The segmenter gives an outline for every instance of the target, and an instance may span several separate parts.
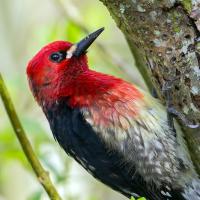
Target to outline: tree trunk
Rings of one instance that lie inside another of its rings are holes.
[[[170,0],[101,0],[107,7],[118,26],[123,32],[127,40],[133,55],[140,55],[139,60],[140,59],[138,67],[146,82],[151,88],[151,84],[148,84],[151,80],[158,93],[159,98],[165,103],[165,100],[162,93],[162,89],[165,82],[176,79],[172,83],[171,93],[173,106],[179,111],[185,114],[188,120],[195,124],[200,124],[200,39],[198,39],[200,27],[200,3],[196,0],[181,0],[183,1]],[[200,174],[200,129],[191,129],[187,128],[182,124],[186,140],[194,163],[199,174]]]

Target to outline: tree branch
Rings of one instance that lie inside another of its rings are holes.
[[[8,115],[13,127],[15,133],[27,158],[35,173],[38,178],[39,182],[40,182],[46,191],[48,195],[51,200],[62,200],[52,182],[49,176],[49,174],[42,166],[36,155],[33,150],[24,130],[20,122],[12,102],[5,84],[1,74],[0,72],[0,95]]]
[[[145,63],[147,72],[143,73],[145,68],[144,66],[139,70],[147,83],[151,77],[154,86],[160,99],[165,103],[165,99],[161,91],[165,82],[178,78],[172,85],[171,93],[173,106],[179,111],[185,114],[189,120],[195,124],[200,124],[200,48],[200,39],[195,40],[200,36],[200,22],[199,18],[200,12],[200,5],[198,1],[184,0],[180,1],[176,0],[173,1],[169,0],[151,1],[141,0],[100,0],[108,9],[111,15],[120,29],[121,29],[127,39],[133,55],[135,55],[134,51],[136,48],[140,55],[139,59]],[[200,129],[186,129],[182,123],[182,126],[191,156],[198,172],[200,174]]]

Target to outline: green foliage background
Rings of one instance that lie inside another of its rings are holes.
[[[91,32],[102,26],[105,26],[105,31],[99,38],[97,43],[88,52],[90,67],[96,70],[115,75],[130,81],[134,80],[135,83],[144,87],[143,82],[134,66],[134,62],[128,48],[125,40],[113,21],[105,7],[99,1],[89,0],[82,1],[80,0],[46,0],[42,1],[36,0],[0,0],[0,42],[1,46],[0,51],[0,70],[4,77],[22,123],[25,128],[37,154],[45,167],[49,170],[58,190],[65,199],[93,200],[108,199],[110,200],[125,199],[122,195],[114,192],[95,180],[70,158],[66,156],[64,152],[54,140],[51,133],[47,122],[41,110],[34,100],[30,92],[26,78],[26,66],[29,59],[44,45],[55,40],[68,40],[72,42],[76,42],[86,35],[87,31]],[[0,101],[0,200],[44,200],[48,198],[32,172],[28,163],[16,139],[2,104]]]

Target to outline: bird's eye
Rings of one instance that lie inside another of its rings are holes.
[[[58,63],[65,59],[66,59],[66,52],[62,51],[64,52],[55,52],[50,55],[50,60],[54,62]]]

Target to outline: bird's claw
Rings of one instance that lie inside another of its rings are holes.
[[[178,76],[176,77],[171,80],[165,82],[162,87],[162,92],[163,90],[164,96],[168,91],[169,93],[169,91],[173,86],[174,82],[180,79],[180,76]]]
[[[189,128],[194,129],[199,128],[200,126],[199,124],[193,124],[188,120],[184,114],[178,111],[173,107],[169,107],[168,106],[167,111],[172,118],[173,118],[173,116],[179,117],[177,118],[180,119],[184,124],[186,126]]]
[[[165,96],[166,100],[167,110],[168,116],[168,123],[169,125],[175,133],[175,131],[173,119],[174,115],[175,116],[183,122],[183,124],[189,128],[194,129],[199,128],[200,126],[199,124],[193,124],[187,119],[185,115],[174,108],[172,104],[172,100],[170,91],[173,85],[174,81],[178,80],[181,77],[177,77],[170,81],[165,82],[163,85],[163,86],[162,90]]]

